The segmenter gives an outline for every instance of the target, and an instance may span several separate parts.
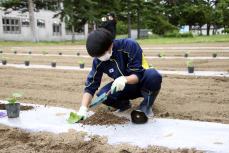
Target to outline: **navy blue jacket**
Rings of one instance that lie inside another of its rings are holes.
[[[128,76],[132,74],[136,74],[140,81],[143,76],[145,70],[142,66],[142,50],[138,43],[131,39],[118,39],[113,41],[112,55],[110,59],[107,61],[100,61],[98,58],[94,58],[93,61],[92,69],[89,74],[87,78],[87,80],[85,84],[85,92],[87,92],[93,95],[99,87],[100,85],[103,73],[107,74],[111,78],[115,79],[121,76]]]

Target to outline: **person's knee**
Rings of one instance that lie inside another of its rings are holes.
[[[159,90],[161,87],[162,80],[162,76],[157,70],[153,69],[149,69],[145,71],[144,78],[144,84],[145,88],[152,90]]]
[[[146,70],[146,76],[147,80],[152,80],[158,83],[161,83],[162,81],[162,76],[161,75],[157,70],[153,69],[150,69]]]

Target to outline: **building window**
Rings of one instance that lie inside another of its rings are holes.
[[[53,23],[53,34],[54,36],[61,35],[61,25],[59,22],[59,24],[57,23]]]
[[[39,19],[37,21],[37,27],[44,28],[45,28],[45,20]]]
[[[21,33],[21,26],[19,20],[20,19],[14,18],[4,18],[6,17],[2,18],[3,27],[3,31],[4,33],[17,34]]]
[[[28,27],[30,24],[29,19],[22,19],[22,26]]]

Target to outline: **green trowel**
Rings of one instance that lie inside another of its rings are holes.
[[[106,93],[104,93],[98,97],[95,98],[89,106],[89,108],[91,108],[96,106],[107,100],[107,97],[111,94],[111,90],[110,90]]]
[[[73,124],[79,122],[79,121],[84,119],[82,118],[84,117],[77,115],[77,113],[71,112],[69,118],[67,120],[69,124]]]
[[[89,106],[89,108],[94,107],[100,104],[106,100],[107,100],[107,97],[111,94],[111,90],[110,90],[106,93],[104,93],[98,97],[95,98]],[[78,122],[84,119],[82,118],[84,117],[77,115],[77,113],[71,112],[69,118],[67,120],[69,124],[73,124]],[[115,92],[115,89],[114,90]]]

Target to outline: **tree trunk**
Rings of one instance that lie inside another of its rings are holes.
[[[137,38],[140,39],[140,0],[136,1],[138,2],[137,15]]]
[[[75,30],[73,24],[71,28],[72,28],[72,43],[74,43],[75,39]]]
[[[199,25],[199,30],[201,37],[203,35],[202,32],[202,25]]]
[[[127,11],[128,15],[127,13],[128,17],[128,38],[131,38],[131,22],[130,9],[130,0],[126,0],[128,1],[127,4]]]
[[[33,0],[28,0],[29,13],[30,25],[32,36],[32,40],[33,42],[37,42],[38,41],[36,35],[35,19],[34,14],[34,5]]]
[[[192,25],[189,25],[189,32],[192,32]]]
[[[210,26],[212,25],[208,24],[207,25],[207,36],[211,35],[210,34]]]

